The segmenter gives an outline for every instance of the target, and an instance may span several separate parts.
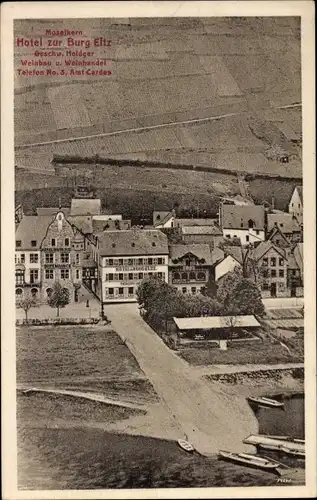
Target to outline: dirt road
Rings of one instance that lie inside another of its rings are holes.
[[[228,449],[234,451],[244,451],[248,449],[241,441],[249,434],[258,432],[258,423],[246,400],[232,389],[221,388],[216,384],[212,384],[197,376],[197,372],[165,345],[157,335],[140,317],[136,304],[122,304],[118,305],[105,306],[105,313],[112,322],[113,327],[124,340],[150,381],[159,396],[177,422],[182,433],[179,437],[188,439],[200,453],[208,455],[216,452],[220,449]]]

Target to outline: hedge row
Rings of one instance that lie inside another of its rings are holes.
[[[56,325],[79,325],[96,324],[100,322],[100,318],[46,318],[42,319],[37,318],[33,319],[16,319],[16,326],[28,325],[31,326]]]

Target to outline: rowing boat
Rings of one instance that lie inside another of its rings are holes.
[[[180,447],[187,452],[192,453],[194,451],[194,447],[188,442],[186,440],[180,439],[177,442]]]
[[[255,455],[244,453],[235,453],[224,451],[219,451],[218,457],[221,459],[227,460],[244,465],[257,468],[274,471],[279,467],[279,464],[269,460],[265,458],[259,457]]]
[[[273,399],[264,397],[249,397],[248,399],[250,402],[255,403],[262,406],[269,407],[283,407],[285,403],[277,401]]]

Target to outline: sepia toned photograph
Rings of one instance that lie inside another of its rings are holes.
[[[13,20],[14,98],[15,350],[16,364],[17,491],[68,490],[147,490],[163,488],[281,487],[304,486],[307,454],[305,415],[305,345],[306,331],[305,254],[303,161],[302,76],[302,16],[177,16],[167,17],[105,17],[22,18]]]

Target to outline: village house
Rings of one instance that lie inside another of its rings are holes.
[[[303,193],[302,186],[296,186],[292,194],[288,207],[288,212],[293,215],[298,219],[299,223],[303,223]]]
[[[303,287],[304,285],[303,280],[303,276],[302,255],[299,247],[300,243],[293,249],[288,251],[287,256],[287,282],[288,296],[293,297],[303,297]]]
[[[287,282],[287,254],[285,249],[274,246],[271,241],[265,241],[256,246],[251,253],[251,257],[255,264],[257,269],[261,270],[261,293],[263,298],[270,297],[288,297]]]
[[[302,231],[302,227],[295,215],[288,213],[271,213],[267,215],[267,238],[271,241],[277,246],[281,246],[285,247],[292,244],[302,241],[303,236]]]
[[[39,298],[43,279],[43,269],[41,265],[41,248],[42,242],[45,237],[48,227],[52,220],[52,216],[30,216],[24,215],[17,227],[15,235],[15,289],[16,299],[21,299],[25,296],[27,292],[30,292],[34,298]]]
[[[226,248],[221,249],[219,248],[214,249],[211,255],[212,265],[212,278],[215,282],[219,282],[224,276],[238,267],[238,268],[242,269],[243,265],[244,255],[242,247],[236,246],[229,246]]]
[[[186,293],[194,295],[201,292],[201,290],[207,286],[210,278],[211,255],[209,244],[189,244],[185,245],[179,244],[169,246],[169,283],[174,286],[180,291],[185,294]]]
[[[171,210],[173,211],[154,211],[153,214],[153,226],[155,229],[172,228],[174,227],[174,222],[176,217],[176,213],[175,210]]]
[[[242,246],[248,246],[249,244],[265,240],[265,227],[264,206],[260,205],[241,205],[241,206],[229,204],[221,203],[219,210],[219,225],[222,229],[224,238],[229,239],[234,239],[238,238],[241,242]]]
[[[96,293],[101,303],[128,302],[135,302],[137,298],[136,293],[138,286],[143,279],[151,276],[155,276],[167,282],[168,282],[168,250],[167,237],[160,230],[148,230],[130,229],[132,230],[112,231],[107,231],[95,234],[92,238],[92,256],[98,267],[98,284]]]

